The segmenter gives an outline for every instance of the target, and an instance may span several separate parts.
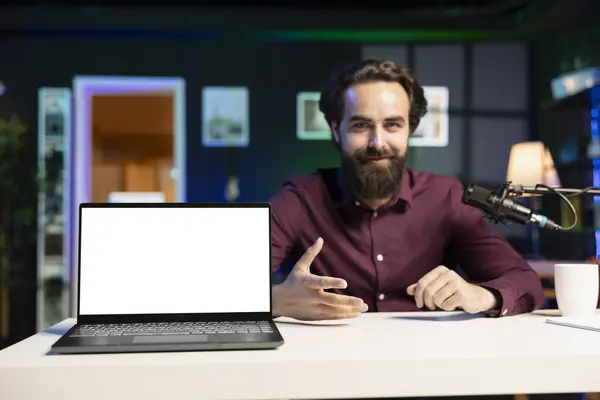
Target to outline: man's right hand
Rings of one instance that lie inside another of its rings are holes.
[[[313,261],[323,247],[323,240],[320,238],[309,248],[295,265],[285,281],[281,284],[272,287],[273,301],[273,316],[284,316],[302,320],[325,320],[355,318],[368,309],[367,305],[359,298],[326,292],[327,289],[343,289],[347,288],[347,282],[342,279],[315,275],[310,272],[310,267]]]

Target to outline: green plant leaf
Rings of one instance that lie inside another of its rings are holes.
[[[0,119],[0,274],[4,284],[8,278],[10,287],[24,287],[32,281],[30,274],[32,263],[35,263],[35,245],[37,237],[36,220],[38,191],[45,183],[45,179],[40,180],[38,176],[34,153],[36,137],[28,132],[28,126],[18,116],[14,115],[7,119]]]

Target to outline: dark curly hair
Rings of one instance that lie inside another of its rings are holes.
[[[339,124],[343,114],[345,93],[348,88],[357,84],[373,82],[398,82],[407,93],[410,100],[409,127],[411,134],[417,129],[421,119],[427,112],[427,101],[424,95],[424,90],[411,70],[400,66],[391,61],[371,59],[347,65],[333,72],[327,81],[321,94],[319,102],[319,108],[330,125],[332,121]]]

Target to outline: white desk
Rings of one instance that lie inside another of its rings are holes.
[[[600,333],[546,324],[543,315],[527,315],[495,319],[487,318],[469,319],[469,315],[454,313],[369,313],[339,326],[312,326],[281,322],[279,326],[286,342],[279,350],[263,351],[61,356],[44,354],[58,337],[57,333],[40,333],[0,352],[0,400],[38,399],[51,400],[162,399],[306,399],[531,393],[600,392]],[[72,324],[71,319],[51,330],[62,332]]]

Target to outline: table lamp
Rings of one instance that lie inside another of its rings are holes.
[[[560,187],[561,185],[552,157],[549,151],[542,142],[536,141],[532,141],[514,144],[512,147],[510,153],[506,180],[512,183],[527,186],[534,186],[538,184],[543,184],[552,187]],[[534,256],[538,258],[541,256],[540,249],[540,242],[539,227],[532,224],[532,243]],[[540,196],[533,196],[533,211],[537,213],[540,207]]]
[[[510,153],[507,174],[507,181],[511,181],[514,184],[518,184],[526,186],[534,186],[537,184],[542,184],[553,187],[560,187],[561,184],[550,153],[542,142],[533,141],[529,142],[518,143],[512,146]]]

